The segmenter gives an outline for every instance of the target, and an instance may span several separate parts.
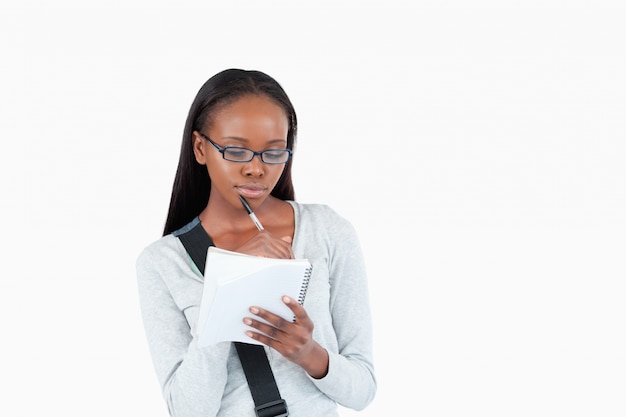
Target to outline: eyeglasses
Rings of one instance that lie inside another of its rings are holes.
[[[212,144],[222,155],[225,160],[236,162],[248,162],[252,160],[255,155],[259,155],[262,161],[267,164],[284,164],[290,159],[292,152],[290,149],[268,149],[260,152],[241,147],[229,146],[221,147],[203,133],[198,132],[201,136]]]

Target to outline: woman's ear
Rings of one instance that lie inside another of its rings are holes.
[[[205,145],[205,141],[202,137],[197,131],[193,131],[192,135],[193,143],[193,149],[195,157],[197,162],[202,165],[206,165]]]

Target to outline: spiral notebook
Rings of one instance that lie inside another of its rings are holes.
[[[205,269],[203,290],[198,323],[198,346],[207,346],[223,341],[238,341],[253,344],[261,344],[245,335],[244,331],[252,329],[243,323],[243,317],[252,317],[260,319],[249,312],[249,307],[258,306],[281,316],[287,320],[294,321],[294,314],[282,301],[282,295],[288,295],[303,305],[313,267],[307,259],[278,259],[253,256],[217,248],[212,246],[208,249]]]

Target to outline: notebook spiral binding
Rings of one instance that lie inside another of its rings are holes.
[[[303,305],[304,301],[308,288],[312,272],[312,265],[311,265],[306,269],[302,285],[300,289],[299,295],[297,301],[299,305]],[[292,322],[296,322],[296,317],[297,316],[293,315]]]
[[[297,302],[299,303],[297,304],[303,305],[304,301],[308,288],[312,272],[312,264],[308,269],[307,267],[305,274],[302,287],[301,287]]]

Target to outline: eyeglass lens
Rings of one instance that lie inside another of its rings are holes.
[[[249,149],[236,147],[225,147],[223,150],[223,154],[225,159],[236,162],[247,162],[252,160],[255,155],[255,152]],[[271,149],[261,152],[260,154],[262,161],[266,163],[284,163],[289,159],[290,155],[289,150],[285,149]]]

